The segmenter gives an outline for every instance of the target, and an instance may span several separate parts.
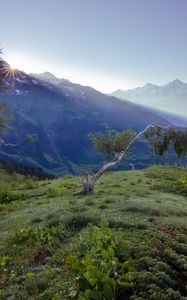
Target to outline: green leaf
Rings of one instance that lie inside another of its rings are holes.
[[[87,280],[91,286],[95,286],[95,285],[97,282],[97,278],[94,278],[92,274],[89,272],[87,272],[83,274],[84,276]]]
[[[87,296],[89,296],[90,299],[97,300],[103,300],[103,297],[102,292],[94,290],[94,291],[89,290],[85,290],[87,291],[85,292]]]
[[[122,248],[117,248],[115,251],[117,256],[124,256],[129,255],[129,248],[127,247],[120,247]]]
[[[88,296],[86,295],[86,291],[85,293],[80,291],[79,297],[78,300],[89,300]]]
[[[113,292],[111,286],[107,284],[105,284],[103,289],[104,297],[106,300],[111,300],[113,296]]]
[[[26,275],[28,278],[29,279],[33,279],[35,275],[34,274],[33,272],[27,272]]]
[[[76,257],[77,256],[71,255],[69,255],[66,260],[67,264],[71,266],[72,268],[76,270],[80,270],[80,265]]]
[[[117,285],[124,288],[130,288],[131,286],[132,285],[127,282],[119,282],[118,280]]]
[[[4,256],[0,257],[0,266],[2,267],[6,266],[9,262],[10,260],[8,256]]]
[[[112,278],[106,276],[106,278],[105,276],[102,280],[103,283],[108,285],[113,286],[115,282],[116,281]]]

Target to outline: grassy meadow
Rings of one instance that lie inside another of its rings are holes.
[[[0,170],[0,299],[14,300],[29,299],[59,300],[72,299],[107,299],[133,299],[140,300],[147,299],[164,300],[187,299],[187,169],[165,166],[153,166],[145,170],[109,172],[105,173],[96,186],[93,194],[86,196],[75,195],[81,190],[81,178],[69,176],[57,179],[40,181],[17,174],[8,175],[5,171]]]

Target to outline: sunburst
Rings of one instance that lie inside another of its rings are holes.
[[[20,72],[20,71],[15,68],[14,68],[7,64],[4,69],[5,76],[8,77],[13,78],[17,76]]]
[[[22,76],[21,72],[17,69],[13,67],[8,64],[5,64],[3,70],[5,78],[5,79],[7,78],[11,84],[12,85],[14,85],[14,82],[16,78],[22,77]]]

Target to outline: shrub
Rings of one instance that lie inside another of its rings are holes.
[[[60,196],[60,194],[64,193],[65,189],[65,187],[61,185],[62,186],[56,187],[52,186],[48,187],[46,193],[48,197],[56,197]]]
[[[58,197],[60,193],[59,189],[55,187],[48,187],[47,192],[46,193],[48,197]]]
[[[25,179],[24,183],[23,187],[24,185],[24,189],[33,189],[37,187],[38,185],[37,181],[36,181],[31,178],[27,178],[29,179]]]
[[[108,300],[115,299],[124,299],[133,294],[133,287],[131,282],[136,276],[135,270],[133,266],[133,261],[129,258],[130,249],[128,244],[125,239],[125,235],[108,228],[104,224],[100,227],[92,225],[87,230],[85,236],[81,237],[74,254],[70,255],[67,259],[67,263],[71,266],[72,269],[77,271],[79,275],[79,289],[74,291],[75,295],[77,291],[80,300],[87,299],[96,299],[100,300],[104,299]],[[76,285],[71,286],[71,294],[73,286],[75,290]]]
[[[7,203],[17,200],[24,200],[26,197],[26,193],[22,192],[11,191],[9,186],[8,185],[4,185],[0,187],[0,203]]]
[[[63,227],[59,226],[60,227],[50,227],[46,225],[42,225],[35,228],[30,227],[32,228],[21,229],[16,232],[9,240],[9,244],[14,244],[29,243],[29,245],[33,245],[38,241],[42,244],[46,246],[51,246],[55,244],[57,240],[63,240],[63,236],[64,230],[63,232]]]

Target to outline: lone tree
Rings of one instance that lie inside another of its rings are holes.
[[[85,195],[93,192],[96,182],[104,173],[109,168],[118,164],[125,158],[126,153],[129,149],[140,137],[144,137],[149,143],[153,148],[156,155],[164,155],[168,150],[169,145],[172,144],[177,155],[183,155],[187,154],[187,130],[173,127],[164,127],[157,125],[148,125],[144,130],[138,133],[130,129],[120,132],[114,130],[109,128],[104,131],[106,132],[98,133],[91,133],[89,137],[93,144],[96,149],[101,153],[108,157],[108,162],[104,162],[100,169],[89,179],[89,175],[87,171],[83,169],[79,172],[82,178],[82,190],[81,194]]]

